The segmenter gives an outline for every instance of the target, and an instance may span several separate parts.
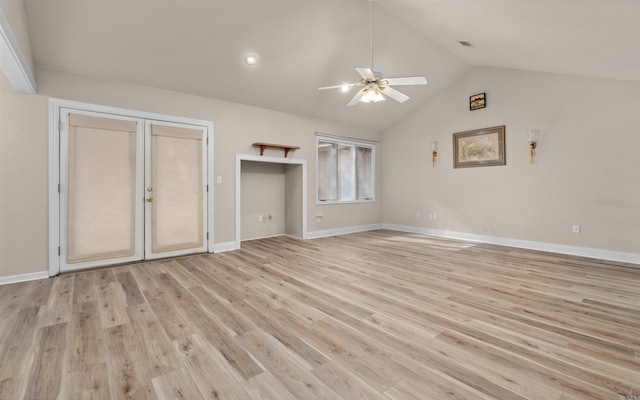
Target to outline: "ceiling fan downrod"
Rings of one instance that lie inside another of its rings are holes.
[[[370,62],[371,70],[373,73],[374,69],[373,55],[374,39],[374,6],[374,0],[369,0],[370,2]]]

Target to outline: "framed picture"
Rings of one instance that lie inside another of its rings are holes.
[[[474,130],[465,132],[453,133],[454,168],[506,165],[505,144],[505,125],[494,127]]]
[[[470,110],[475,110],[483,108],[487,107],[486,106],[486,94],[484,93],[481,93],[470,96],[469,100]]]

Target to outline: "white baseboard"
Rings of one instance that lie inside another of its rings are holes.
[[[567,245],[505,238],[461,232],[450,231],[391,224],[383,224],[384,229],[442,237],[468,241],[506,246],[526,249],[543,251],[599,259],[627,263],[640,264],[640,253],[623,252]]]
[[[321,230],[307,232],[306,239],[313,239],[325,237],[335,236],[347,234],[354,233],[369,231],[383,228],[383,224],[372,224],[368,225],[365,225],[349,227]]]
[[[236,250],[235,242],[231,241],[232,242],[215,243],[213,249],[213,253],[218,253]]]
[[[30,281],[34,280],[45,279],[49,278],[48,271],[39,271],[41,272],[36,272],[24,274],[7,276],[0,277],[0,285]]]

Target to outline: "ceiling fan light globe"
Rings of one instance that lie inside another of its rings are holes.
[[[341,89],[340,87],[341,92],[345,93],[349,91],[351,87],[351,85],[347,84],[345,84],[341,86]]]
[[[364,93],[362,97],[360,98],[360,102],[369,103],[373,103],[385,100],[384,96],[381,93],[379,89],[375,88],[366,88],[368,89],[364,89]]]

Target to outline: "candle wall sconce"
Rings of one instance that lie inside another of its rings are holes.
[[[535,149],[536,149],[539,138],[539,130],[537,129],[531,129],[528,131],[529,137],[529,144],[530,164],[534,164],[534,159]]]
[[[435,168],[435,164],[437,156],[437,151],[438,143],[437,141],[433,141],[431,144],[432,150],[432,167]]]

